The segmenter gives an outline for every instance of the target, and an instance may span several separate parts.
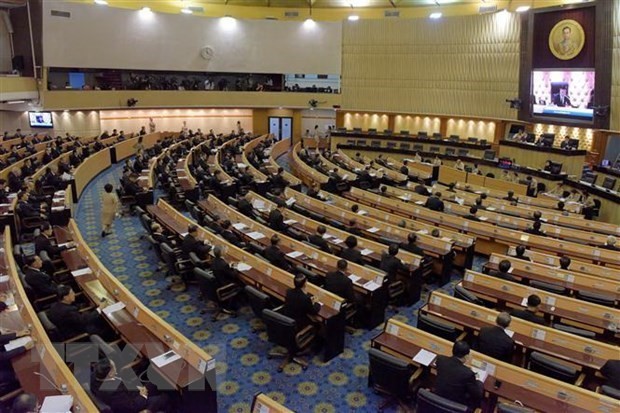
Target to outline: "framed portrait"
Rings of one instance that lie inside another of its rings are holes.
[[[585,44],[585,33],[582,26],[576,21],[571,19],[567,19],[559,22],[551,29],[548,40],[550,50],[557,59],[564,60],[570,60],[576,57],[582,50]]]

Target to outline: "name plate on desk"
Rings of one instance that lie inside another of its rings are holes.
[[[171,350],[163,354],[152,359],[151,360],[156,366],[160,368],[165,366],[181,358],[181,356]]]

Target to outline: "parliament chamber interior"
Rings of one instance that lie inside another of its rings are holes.
[[[457,412],[620,412],[620,0],[0,0],[0,339],[0,412],[204,413]]]

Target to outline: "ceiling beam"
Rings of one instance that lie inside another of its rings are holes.
[[[393,8],[396,8],[397,7],[393,0],[389,0],[389,1]]]

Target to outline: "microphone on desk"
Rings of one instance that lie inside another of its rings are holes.
[[[34,374],[43,378],[55,389],[61,393],[62,394],[67,394],[68,392],[67,385],[63,383],[60,388],[57,387],[54,382],[53,382],[46,376],[45,375],[38,372],[34,372]]]

